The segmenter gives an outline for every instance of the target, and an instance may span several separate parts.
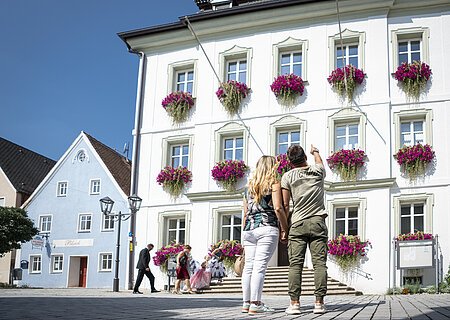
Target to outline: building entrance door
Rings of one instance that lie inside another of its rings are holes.
[[[79,282],[79,287],[86,287],[87,268],[87,257],[80,257],[80,263]]]

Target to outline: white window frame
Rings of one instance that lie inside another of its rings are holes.
[[[62,273],[64,268],[64,255],[62,254],[52,254],[51,257],[51,265],[50,272],[53,273]],[[58,264],[58,268],[55,268],[55,263],[56,258],[61,259]],[[60,265],[60,270],[59,268]]]
[[[305,136],[307,129],[306,122],[307,121],[290,115],[289,116],[285,116],[281,118],[270,124],[270,139],[269,137],[270,142],[270,146],[271,154],[277,155],[278,147],[278,135],[280,132],[291,131],[300,131],[300,146],[305,147]]]
[[[281,54],[291,52],[302,52],[302,66],[301,77],[304,82],[307,82],[308,77],[307,76],[307,69],[308,65],[307,64],[308,40],[304,40],[292,38],[293,37],[289,37],[284,40],[273,45],[273,79],[282,74],[281,73]]]
[[[40,233],[50,233],[52,229],[53,219],[53,215],[49,214],[45,214],[43,215],[39,215],[39,229]],[[42,226],[43,224],[43,219],[45,218],[50,218],[50,226],[49,230],[43,230]]]
[[[432,127],[433,117],[433,113],[431,109],[415,109],[413,110],[403,110],[398,112],[394,112],[395,151],[399,150],[402,146],[401,145],[401,123],[407,121],[424,121],[424,144],[433,145]]]
[[[99,252],[99,257],[98,262],[99,260],[98,271],[101,272],[112,272],[113,268],[113,253],[109,252]],[[109,268],[103,268],[103,261],[104,263],[105,259],[106,256],[107,264],[111,264]],[[108,259],[109,257],[110,255],[110,259]]]
[[[101,231],[106,232],[114,231],[115,229],[115,221],[113,216],[112,215],[108,215],[102,214],[102,220]],[[110,228],[105,228],[106,219],[107,220],[109,220],[112,225],[112,227]]]
[[[95,179],[91,179],[89,184],[90,186],[90,195],[99,195],[101,191],[101,179],[99,178]],[[98,186],[94,185],[98,182]],[[98,189],[96,192],[96,187],[98,187]]]
[[[241,222],[243,218],[243,207],[240,205],[236,206],[228,206],[213,208],[212,212],[213,222],[213,235],[212,233],[213,242],[216,242],[220,240],[224,240],[226,239],[221,239],[222,230],[221,219],[223,215],[233,215],[240,214],[241,216]],[[242,244],[242,239],[243,235],[242,230],[241,228],[241,241],[240,241]]]
[[[396,235],[400,234],[401,205],[409,204],[414,203],[424,203],[424,233],[433,233],[433,216],[434,198],[434,194],[428,193],[418,193],[416,194],[399,195],[393,197],[394,217],[394,234]]]
[[[32,274],[38,274],[42,273],[42,255],[40,254],[34,254],[29,256],[30,265],[29,269],[29,273]],[[35,269],[35,263],[34,258],[38,258],[39,260],[38,264],[39,268],[37,269]]]
[[[430,33],[429,28],[423,27],[414,27],[412,28],[402,28],[391,30],[392,57],[393,62],[392,65],[392,72],[396,71],[399,65],[399,61],[398,57],[399,53],[398,45],[399,41],[412,40],[420,40],[421,56],[421,62],[429,63],[430,56],[429,55],[429,41]]]
[[[342,41],[344,46],[354,45],[358,45],[358,69],[365,70],[365,43],[366,41],[365,36],[365,32],[360,32],[347,29],[342,31]],[[337,47],[341,46],[340,34],[338,32],[337,34],[330,36],[328,41],[329,53],[330,58],[329,67],[329,73],[330,73],[337,68],[336,61],[337,56],[336,55]],[[346,58],[348,59],[348,55]]]
[[[78,220],[77,225],[78,223],[78,227],[77,229],[78,233],[88,233],[92,231],[92,226],[93,222],[92,217],[93,217],[92,213],[80,213],[78,216]],[[90,227],[91,228],[82,230],[81,228],[82,224],[82,217],[90,217]]]
[[[242,137],[243,139],[243,161],[247,164],[248,133],[243,126],[235,122],[227,123],[227,124],[215,131],[215,160],[216,162],[224,160],[223,153],[224,155],[224,143],[225,139],[229,138]]]
[[[0,197],[0,207],[5,207],[6,203],[6,197]]]
[[[171,160],[172,147],[178,145],[186,144],[189,146],[188,165],[187,167],[190,171],[192,167],[192,157],[193,151],[192,153],[194,143],[194,139],[193,135],[182,135],[178,136],[167,137],[162,139],[162,148],[163,152],[162,157],[162,164],[161,162],[162,167],[169,166],[171,165]]]
[[[357,122],[339,122],[335,123],[335,129],[334,136],[335,140],[334,143],[335,149],[337,149],[337,145],[336,141],[338,137],[337,134],[336,129],[339,127],[344,127],[345,129],[345,133],[342,137],[341,135],[340,138],[345,138],[345,143],[343,149],[347,150],[356,149],[355,145],[354,147],[353,145],[352,148],[347,147],[349,146],[350,138],[356,136],[358,139],[357,148],[359,148],[359,140],[360,136],[359,131],[359,123]],[[350,133],[350,126],[354,127],[355,125],[358,129],[358,131],[357,135],[351,134]]]
[[[168,233],[168,223],[169,219],[185,219],[185,244],[190,243],[190,233],[191,215],[191,211],[185,210],[177,210],[171,211],[160,212],[158,218],[159,226],[163,227],[159,228],[158,239],[159,247],[161,247],[170,244],[167,243]]]
[[[366,220],[367,202],[366,198],[356,197],[352,197],[350,198],[338,198],[327,201],[328,213],[328,235],[330,239],[335,238],[336,228],[336,223],[335,208],[352,207],[358,207],[358,235],[362,242],[366,240]]]
[[[68,181],[58,181],[57,184],[57,188],[56,192],[58,197],[66,197],[68,192]],[[64,193],[60,191],[63,191],[64,189],[65,193]],[[62,186],[66,185],[65,186],[65,187]]]
[[[223,82],[226,82],[228,77],[228,63],[230,62],[246,60],[247,65],[246,74],[246,82],[245,82],[248,87],[251,87],[251,78],[253,49],[251,48],[240,47],[236,45],[229,49],[219,53],[219,63],[220,69],[219,74]]]
[[[414,233],[417,231],[421,231],[423,232],[425,230],[419,230],[416,228],[415,221],[414,221],[416,217],[421,216],[422,216],[423,220],[423,226],[425,226],[425,203],[420,201],[415,202],[407,203],[400,204],[400,217],[399,228],[401,233],[404,234],[410,233]],[[410,220],[410,227],[408,231],[404,232],[402,232],[402,218],[405,217],[401,213],[402,206],[409,207],[409,213],[407,216]],[[423,209],[423,213],[420,215],[415,213],[415,206],[417,205],[421,205]]]
[[[365,150],[366,146],[366,130],[367,118],[365,113],[349,108],[345,108],[335,113],[328,118],[329,144],[329,154],[339,150],[335,150],[335,133],[337,125],[358,123],[359,125],[358,129],[359,139],[358,138],[359,149]]]
[[[197,60],[187,60],[183,61],[168,64],[168,77],[167,94],[177,91],[177,75],[179,72],[191,70],[194,72],[193,83],[193,89],[191,94],[194,99],[196,97],[197,89]]]

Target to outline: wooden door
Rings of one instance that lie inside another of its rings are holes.
[[[80,263],[79,282],[79,287],[86,287],[87,269],[87,257],[80,257]]]

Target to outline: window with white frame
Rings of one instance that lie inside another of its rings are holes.
[[[292,145],[298,145],[303,146],[303,140],[305,133],[306,121],[293,116],[284,116],[271,124],[270,127],[271,154],[277,155],[286,153],[287,149]]]
[[[4,207],[5,205],[5,197],[0,197],[0,207]]]
[[[100,194],[100,189],[101,183],[100,179],[94,179],[90,181],[90,194],[92,195],[96,195]]]
[[[412,233],[417,231],[421,231],[427,233],[432,233],[432,227],[434,198],[434,194],[423,193],[418,194],[409,194],[394,196],[394,211],[395,219],[394,226],[396,234]]]
[[[99,258],[99,271],[112,271],[112,253],[100,253]]]
[[[223,52],[219,53],[220,67],[223,81],[227,81],[232,80],[247,84],[250,87],[250,71],[252,52],[252,48],[246,48],[235,46],[230,49]]]
[[[79,217],[78,231],[81,232],[90,232],[91,230],[92,218],[92,214],[80,214]]]
[[[189,243],[190,211],[167,211],[159,213],[159,225],[162,226],[159,230],[158,238],[158,242],[162,247],[171,243],[179,243],[184,244]]]
[[[191,93],[194,98],[196,94],[196,60],[187,60],[189,61],[184,61],[173,63],[168,66],[168,93],[175,91],[182,91]]]
[[[61,197],[66,196],[67,196],[68,186],[68,182],[66,181],[61,181],[57,183],[57,196]]]
[[[393,72],[404,62],[410,63],[416,61],[429,62],[429,28],[416,27],[414,28],[403,28],[390,31],[392,36],[393,60]]]
[[[236,123],[232,122],[227,124],[215,132],[216,142],[216,161],[229,160],[241,160],[246,161],[247,156],[247,152],[246,148],[247,144],[247,136],[244,127]]]
[[[50,215],[46,215],[44,216],[40,216],[39,219],[39,229],[41,233],[44,233],[51,232],[52,222],[52,216]]]
[[[42,269],[42,260],[41,255],[32,255],[34,256],[30,256],[30,263],[31,267],[30,269],[30,273],[41,273]]]
[[[357,110],[346,108],[340,110],[331,116],[330,116],[328,121],[329,131],[330,152],[335,152],[342,149],[365,149],[365,136],[367,119],[365,114]]]
[[[234,240],[241,241],[241,233],[242,223],[241,212],[234,213],[224,213],[220,214],[220,231],[219,240]]]
[[[284,154],[286,153],[288,148],[292,145],[300,145],[301,140],[300,139],[300,130],[290,130],[286,131],[282,130],[284,131],[278,131],[277,134],[277,150],[276,154]]]
[[[184,217],[172,217],[174,218],[169,218],[168,217],[166,227],[167,225],[167,235],[165,243],[168,244],[173,242],[176,243],[180,243],[184,244],[186,240],[186,221]]]
[[[54,273],[61,273],[63,270],[63,255],[52,255],[51,262],[51,272]]]
[[[175,168],[180,166],[184,167],[188,167],[189,163],[189,143],[182,143],[180,144],[172,144],[170,147],[170,152],[171,166]]]
[[[361,239],[365,240],[365,220],[367,204],[366,198],[339,198],[327,201],[329,214],[328,221],[329,236],[333,238],[337,237],[341,234],[346,235],[358,235]]]
[[[110,215],[107,215],[103,214],[102,216],[103,221],[102,226],[102,231],[109,231],[114,230],[114,217]]]
[[[279,75],[294,74],[301,77],[305,81],[307,81],[306,66],[306,54],[308,47],[308,42],[305,40],[301,40],[290,37],[280,42],[273,45],[274,68],[273,73],[275,77]]]
[[[193,137],[188,135],[184,135],[182,136],[175,136],[163,138],[162,143],[163,152],[162,163],[162,167],[169,166],[176,167],[181,166],[186,167],[190,170],[191,164],[191,157],[190,153],[192,149],[193,141]]]
[[[353,31],[346,29],[342,32],[342,41],[339,33],[329,37],[330,66],[330,72],[337,68],[341,68],[346,65],[350,64],[360,69],[364,69],[364,56],[365,36],[365,32],[361,32]]]
[[[409,109],[394,113],[394,122],[396,135],[395,144],[396,151],[404,146],[411,146],[419,143],[432,145],[432,123],[433,117],[431,109],[415,109],[413,110]]]

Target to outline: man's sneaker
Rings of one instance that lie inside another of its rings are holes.
[[[297,315],[301,313],[300,308],[300,304],[290,304],[286,310],[285,311],[286,314],[293,315]]]
[[[251,303],[245,302],[244,302],[242,306],[242,313],[247,313],[249,312],[250,304]]]
[[[272,312],[276,311],[274,309],[267,306],[262,303],[260,305],[252,304],[250,305],[249,309],[248,314],[256,314],[268,312]]]
[[[326,310],[323,303],[315,303],[313,311],[314,314],[323,314],[327,311]]]

